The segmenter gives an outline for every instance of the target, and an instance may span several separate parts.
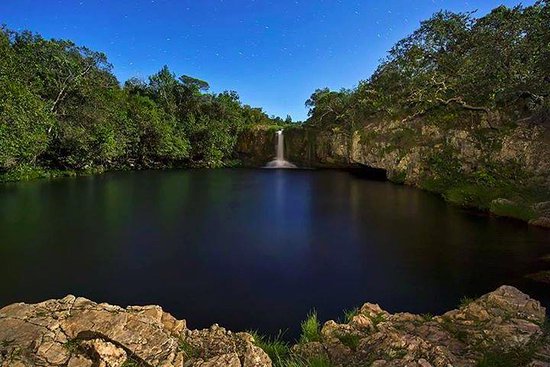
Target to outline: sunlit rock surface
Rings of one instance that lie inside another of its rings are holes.
[[[184,321],[177,320],[157,306],[122,308],[105,304],[98,304],[83,298],[69,297],[31,305],[21,303],[8,306],[0,310],[0,366],[63,366],[80,367],[103,366],[179,366],[214,367],[218,366],[253,367],[271,366],[272,362],[264,351],[257,347],[252,336],[246,333],[234,333],[216,325],[204,330],[189,330]],[[302,361],[324,359],[334,366],[475,366],[490,353],[509,354],[526,366],[550,366],[550,344],[544,331],[545,309],[537,302],[513,287],[504,286],[441,316],[417,315],[405,313],[391,314],[368,302],[345,325],[330,321],[324,324],[318,341],[294,345],[291,350],[295,357]]]

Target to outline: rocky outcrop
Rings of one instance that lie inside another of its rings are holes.
[[[177,320],[157,306],[133,307],[123,308],[106,304],[98,304],[83,298],[68,296],[59,300],[51,300],[37,304],[13,304],[0,310],[0,366],[23,366],[116,367],[120,366],[269,367],[272,363],[267,354],[257,346],[253,337],[246,333],[234,333],[216,325],[204,330],[189,330],[184,321]],[[442,316],[416,315],[405,313],[391,314],[368,302],[347,323],[325,322],[316,341],[303,342],[292,347],[291,359],[296,366],[307,366],[308,361],[322,361],[331,366],[445,366],[476,366],[485,358],[504,358],[518,366],[550,366],[550,343],[544,330],[545,309],[537,302],[513,287],[503,287]]]
[[[8,306],[0,310],[0,366],[58,366],[81,367],[103,366],[107,367],[130,366],[191,366],[195,367],[218,366],[252,367],[271,366],[269,359],[265,353],[254,345],[251,335],[244,333],[234,334],[218,327],[213,327],[209,330],[193,331],[187,329],[185,321],[177,320],[158,306],[132,307],[123,308],[106,304],[98,304],[86,299],[68,296],[59,300],[50,300],[42,303],[31,305],[21,303]]]
[[[448,312],[441,316],[415,315],[406,313],[390,314],[376,305],[366,303],[348,324],[339,324],[333,321],[327,322],[322,328],[320,341],[294,346],[294,352],[307,358],[322,353],[332,366],[416,366],[420,367],[475,366],[490,353],[497,353],[504,356],[510,352],[509,358],[517,358],[517,366],[537,365],[550,367],[550,360],[543,356],[544,360],[537,360],[537,352],[541,353],[549,346],[542,328],[545,318],[545,310],[541,305],[513,287],[504,286],[493,292],[488,294],[456,310]]]

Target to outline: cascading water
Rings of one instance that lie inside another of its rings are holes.
[[[284,159],[284,139],[283,130],[279,130],[276,134],[277,138],[277,142],[276,155],[275,159],[267,164],[266,168],[282,169],[296,168],[296,166],[289,162]]]

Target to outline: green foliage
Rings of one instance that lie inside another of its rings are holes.
[[[145,364],[136,360],[131,358],[127,358],[123,363],[121,366],[124,367],[145,367]]]
[[[385,315],[383,313],[379,313],[374,315],[369,315],[369,318],[373,324],[374,327],[377,331],[378,329],[378,325],[382,322],[386,321]]]
[[[390,181],[397,184],[404,184],[406,180],[407,176],[407,172],[405,171],[401,171],[399,172],[395,172],[390,175],[389,178]]]
[[[299,358],[295,357],[287,360],[282,363],[280,367],[331,367],[330,361],[325,358],[321,357],[316,357],[306,360]]]
[[[452,187],[446,190],[443,194],[446,200],[454,204],[465,207],[477,207],[481,209],[488,209],[491,202],[495,197],[495,194],[490,187],[472,184],[465,184]]]
[[[289,344],[283,340],[283,333],[279,332],[278,336],[272,337],[264,336],[255,331],[248,331],[254,338],[255,344],[267,353],[273,363],[274,367],[330,367],[330,361],[322,357],[313,357],[307,360],[292,353]],[[313,313],[309,313],[307,321],[313,319]],[[351,344],[355,344],[351,339],[343,338]],[[319,324],[315,321],[309,321],[313,324]],[[304,331],[304,322],[301,327]],[[303,341],[308,342],[313,340]]]
[[[424,321],[432,321],[434,319],[434,315],[430,313],[424,313],[426,314],[422,314],[421,316]]]
[[[368,125],[372,121],[398,120],[401,128],[389,136],[361,135],[362,142],[382,139],[386,144],[385,152],[423,144],[418,128],[421,123],[433,125],[443,132],[458,127],[472,132],[487,150],[498,149],[502,139],[497,139],[519,120],[547,124],[550,119],[550,85],[549,80],[550,60],[550,2],[538,0],[533,6],[499,7],[483,17],[476,18],[474,13],[456,13],[441,11],[422,23],[414,33],[397,43],[373,75],[351,90],[333,91],[327,88],[316,90],[305,104],[309,109],[309,125],[326,127],[341,126],[349,136],[360,126]],[[481,172],[479,176],[469,177],[470,172],[464,172],[451,148],[443,147],[441,153],[427,158],[432,175],[424,178],[420,186],[439,193],[445,193],[449,200],[464,205],[488,208],[491,196],[488,192],[503,181],[513,182],[517,188],[523,186],[521,177],[498,175],[493,172]],[[527,218],[530,213],[522,212],[512,215]],[[500,166],[495,171],[506,170]]]
[[[359,345],[360,340],[360,336],[355,334],[347,333],[348,334],[343,334],[336,337],[340,340],[340,342],[352,350],[355,351]]]
[[[522,204],[504,202],[493,202],[490,206],[490,211],[495,214],[499,216],[520,219],[524,221],[528,221],[535,218],[536,214],[535,210],[530,206]]]
[[[359,314],[360,310],[358,307],[355,307],[355,308],[348,310],[344,310],[344,322],[347,323],[351,322],[352,319]]]
[[[276,337],[269,337],[261,335],[255,331],[248,331],[254,338],[255,344],[268,354],[275,366],[283,366],[285,362],[289,360],[290,356],[290,347],[288,343],[283,340],[283,334],[281,331]]]
[[[28,91],[26,87],[16,82],[0,77],[0,171],[7,171],[23,165],[34,164],[39,156],[46,151],[48,140],[48,133],[53,123],[53,119],[42,100]]]
[[[113,74],[105,55],[65,40],[47,40],[28,31],[16,32],[0,27],[0,180],[28,179],[49,176],[45,172],[56,170],[86,172],[94,170],[181,166],[218,167],[227,165],[234,161],[233,153],[238,133],[247,125],[284,125],[282,118],[269,117],[262,109],[242,105],[236,92],[208,93],[209,86],[207,82],[185,75],[178,78],[166,66],[146,80],[129,79],[122,89]]]
[[[464,296],[460,300],[459,307],[462,308],[466,307],[473,302],[474,302],[474,300],[473,298]]]
[[[196,358],[200,357],[200,351],[194,346],[189,343],[185,340],[184,339],[180,339],[178,347],[179,351],[181,351],[188,359]]]
[[[515,350],[502,350],[498,349],[487,352],[483,355],[482,359],[478,362],[477,367],[508,367],[527,366],[533,359],[535,352],[534,345],[530,347],[522,348]]]
[[[320,332],[321,326],[319,321],[317,315],[316,311],[311,311],[307,316],[307,317],[301,324],[301,330],[300,343],[305,343],[319,341],[321,340],[321,336]]]
[[[315,357],[310,359],[306,362],[306,366],[309,367],[331,367],[331,365],[330,361],[325,358],[321,357]]]
[[[67,341],[67,342],[63,344],[64,347],[71,355],[75,353],[80,349],[80,345],[78,341],[79,340],[72,339],[70,340]]]

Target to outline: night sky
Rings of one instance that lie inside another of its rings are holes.
[[[369,77],[394,43],[416,29],[420,22],[438,10],[465,11],[478,10],[478,16],[501,4],[509,6],[517,5],[520,1],[506,0],[465,1],[461,0],[388,0],[384,1],[310,0],[119,0],[0,0],[0,22],[15,30],[29,29],[49,38],[66,38],[107,54],[117,76],[122,82],[133,76],[145,77],[157,71],[166,64],[178,75],[190,75],[209,81],[213,91],[232,90],[238,91],[244,103],[262,107],[269,113],[285,117],[288,113],[295,119],[306,119],[305,101],[316,88],[327,87],[333,88],[352,87],[360,80]],[[523,5],[531,5],[535,1],[523,1]]]

